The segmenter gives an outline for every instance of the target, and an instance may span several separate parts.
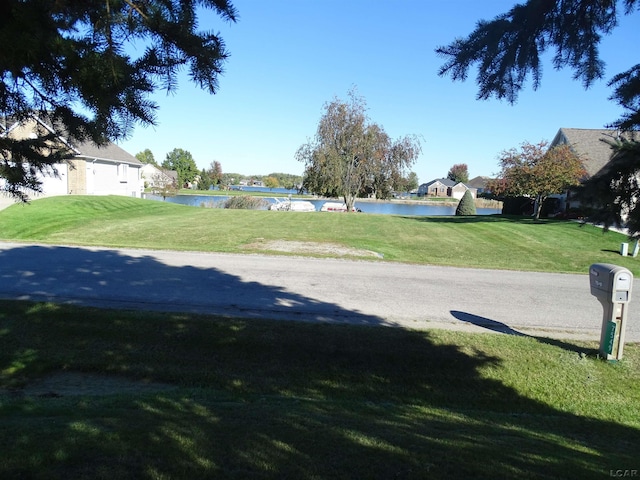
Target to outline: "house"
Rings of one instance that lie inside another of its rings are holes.
[[[418,189],[418,196],[421,197],[426,196],[449,197],[461,199],[464,194],[467,190],[470,190],[473,197],[475,198],[477,194],[476,188],[471,188],[461,182],[456,182],[447,178],[440,178],[424,184],[420,185]]]
[[[141,175],[144,181],[144,188],[161,188],[170,185],[177,187],[178,176],[177,175],[177,171],[165,169],[152,164],[144,164],[141,169]]]
[[[589,177],[596,175],[609,161],[612,153],[611,146],[602,140],[614,140],[619,136],[619,131],[608,129],[588,129],[560,128],[551,143],[550,148],[562,145],[569,145],[572,151],[581,159]]]
[[[424,184],[421,184],[418,189],[418,197],[427,196],[434,196],[441,197],[450,196],[449,191],[455,184],[455,182],[447,178],[443,178],[439,179],[436,179]]]
[[[54,164],[58,175],[47,175],[41,177],[43,195],[119,195],[140,197],[143,189],[143,182],[141,174],[142,163],[123,149],[112,143],[100,147],[90,142],[84,142],[77,144],[72,144],[66,140],[62,134],[57,134],[60,142],[70,148],[73,153],[73,157],[64,163]],[[38,117],[34,116],[28,122],[18,123],[6,122],[0,130],[0,135],[20,139],[34,137],[36,130],[44,128],[52,133],[57,133],[53,126]]]
[[[490,193],[487,187],[487,183],[492,179],[486,176],[477,176],[470,180],[465,184],[470,188],[475,189],[478,195],[485,193]]]
[[[607,129],[590,129],[560,128],[551,143],[549,148],[562,145],[569,145],[572,151],[581,159],[589,177],[596,175],[609,163],[612,153],[611,146],[604,140],[614,140],[624,134],[628,139],[630,134],[627,133],[623,134],[617,130]],[[570,194],[568,200],[566,194],[557,196],[560,202],[560,208],[562,212],[572,207],[576,207],[579,205],[570,201]]]

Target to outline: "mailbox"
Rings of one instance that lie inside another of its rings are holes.
[[[610,360],[622,359],[628,304],[631,298],[633,279],[632,273],[626,268],[610,264],[591,264],[589,271],[589,277],[591,294],[595,296],[603,307],[603,320],[601,333],[600,352],[605,359]]]
[[[601,263],[591,265],[590,270],[590,280],[591,294],[603,300],[614,302],[626,303],[630,300],[633,276],[628,269],[614,265]]]

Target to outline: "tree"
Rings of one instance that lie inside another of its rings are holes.
[[[299,148],[296,154],[298,160],[305,163],[304,186],[310,192],[330,197],[342,197],[347,207],[348,211],[352,211],[356,197],[368,189],[374,193],[384,195],[389,189],[389,183],[394,172],[400,172],[412,165],[421,151],[420,143],[416,137],[405,137],[393,142],[378,124],[370,124],[366,112],[366,101],[351,89],[348,102],[344,102],[336,98],[324,106],[324,113],[320,120],[314,141],[310,141]]]
[[[534,90],[539,87],[542,75],[542,56],[548,49],[555,49],[553,64],[556,70],[567,66],[574,70],[574,78],[581,81],[586,89],[605,74],[605,64],[600,57],[598,46],[603,35],[609,34],[618,24],[620,16],[637,13],[640,8],[640,0],[567,0],[563,1],[529,0],[490,21],[480,21],[474,31],[466,38],[456,40],[447,46],[440,47],[435,51],[446,59],[439,71],[439,75],[450,75],[453,80],[465,80],[472,66],[477,65],[478,99],[494,97],[514,103],[527,80],[531,77]],[[632,198],[640,198],[640,187],[631,179],[640,172],[640,148],[632,138],[624,142],[612,142],[612,162],[618,163],[605,169],[595,178],[587,180],[581,190],[581,198],[589,198],[601,210],[589,219],[605,219],[605,227],[628,224],[631,236],[640,233],[640,210],[627,204],[627,199],[612,201],[610,191],[632,189]],[[640,129],[640,63],[625,71],[614,75],[607,85],[614,90],[609,98],[624,108],[623,116],[607,126],[629,132]],[[619,182],[631,182],[623,186]]]
[[[298,188],[301,184],[303,180],[301,176],[291,174],[274,172],[267,175],[274,178],[278,180],[279,185],[287,189],[294,189]]]
[[[217,92],[219,75],[228,56],[223,40],[217,34],[198,31],[198,16],[209,9],[228,21],[236,21],[237,12],[228,0],[108,0],[79,2],[44,0],[3,0],[0,4],[0,40],[11,48],[0,48],[0,117],[5,125],[9,122],[25,122],[34,117],[46,118],[58,131],[39,130],[36,138],[14,138],[0,134],[0,180],[4,180],[1,188],[13,196],[26,200],[25,191],[42,191],[38,175],[50,173],[53,165],[72,157],[73,151],[61,142],[51,143],[58,137],[63,137],[71,144],[88,141],[101,145],[127,137],[136,124],[154,125],[157,106],[148,96],[160,87],[170,92],[176,91],[178,73],[187,67],[194,83],[210,93]]]
[[[221,164],[219,161],[212,161],[208,170],[207,173],[213,185],[220,185],[223,180],[223,174]]]
[[[603,35],[609,34],[617,25],[624,5],[624,14],[631,14],[640,9],[640,0],[609,1],[593,0],[529,0],[523,4],[516,5],[507,13],[500,15],[491,21],[480,21],[474,31],[466,38],[456,40],[447,46],[438,47],[435,51],[446,59],[439,71],[439,75],[451,75],[453,80],[465,80],[471,67],[476,64],[478,68],[476,79],[479,88],[478,99],[487,99],[493,96],[514,103],[525,82],[532,77],[534,90],[539,87],[542,75],[542,65],[541,58],[547,50],[555,48],[553,64],[557,70],[567,65],[575,71],[574,78],[581,80],[586,89],[604,76],[605,65],[600,57],[598,47]],[[612,124],[617,128],[628,130],[640,127],[640,65],[636,65],[625,72],[615,75],[608,84],[615,88],[612,98],[630,112]]]
[[[164,160],[161,167],[171,170],[176,170],[178,178],[177,183],[178,188],[183,188],[185,184],[193,182],[199,173],[195,162],[190,152],[179,148],[176,148],[167,154],[165,161]]]
[[[211,178],[204,168],[203,168],[200,173],[199,175],[198,190],[209,190],[210,188],[213,184]]]
[[[476,215],[476,211],[475,202],[470,190],[466,190],[464,194],[458,204],[456,210],[455,215],[458,216]]]
[[[547,149],[547,143],[543,142],[533,145],[524,141],[519,150],[514,148],[502,152],[499,162],[501,169],[498,180],[489,182],[488,187],[494,194],[508,196],[528,196],[536,199],[535,219],[539,219],[543,203],[550,195],[564,193],[568,188],[579,185],[586,175],[586,171],[581,161],[572,151],[568,145],[562,145]]]
[[[280,186],[279,182],[277,178],[272,176],[266,176],[263,181],[265,186],[270,189],[277,188]]]
[[[145,150],[136,154],[135,156],[141,163],[146,164],[150,164],[155,166],[159,166],[158,165],[150,149],[145,149]]]
[[[458,182],[467,183],[469,180],[468,168],[467,164],[454,164],[449,171],[447,175],[447,178],[453,181]]]
[[[162,196],[164,202],[167,197],[173,197],[177,195],[178,191],[176,185],[172,182],[163,182],[165,183],[160,183],[158,187],[154,191],[155,194]]]
[[[394,179],[394,190],[398,192],[410,192],[417,189],[419,185],[419,180],[417,174],[411,170],[408,175],[404,176]]]

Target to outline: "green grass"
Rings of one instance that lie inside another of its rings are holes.
[[[82,479],[257,478],[347,479],[356,478],[607,478],[610,470],[638,468],[637,448],[640,438],[640,345],[627,345],[623,361],[609,364],[595,357],[596,344],[499,335],[260,321],[186,315],[134,313],[0,301],[0,386],[11,392],[0,396],[0,478]],[[37,379],[62,371],[169,384],[175,389],[157,392],[57,395],[55,388],[40,395],[22,395]]]
[[[596,357],[597,342],[563,341],[532,337],[234,319],[212,316],[115,311],[0,300],[0,478],[69,479],[182,479],[205,478],[243,479],[462,478],[607,478],[612,472],[640,470],[637,449],[640,442],[640,344],[626,344],[624,360],[610,364]],[[120,197],[69,197],[39,200],[0,211],[0,238],[11,241],[253,253],[269,240],[328,242],[380,252],[389,261],[477,267],[585,273],[592,262],[608,262],[626,266],[638,276],[637,260],[617,253],[625,236],[574,223],[503,217],[415,217],[206,209]],[[86,375],[81,395],[55,384],[35,390],[39,382],[61,373]],[[118,379],[136,382],[138,390],[115,386],[109,383]],[[144,388],[156,384],[172,387],[160,390]]]
[[[570,222],[551,220],[536,222],[532,218],[493,216],[455,217],[409,217],[389,215],[278,212],[197,208],[167,203],[122,197],[87,197],[65,196],[34,201],[29,205],[14,205],[0,212],[0,239],[31,242],[245,253],[260,251],[260,245],[270,240],[283,240],[332,243],[378,252],[387,261],[468,267],[538,271],[586,273],[590,264],[599,262],[614,263],[628,268],[636,275],[640,274],[637,258],[619,256],[620,243],[627,240],[624,235]]]

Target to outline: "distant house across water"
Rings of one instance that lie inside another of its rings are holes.
[[[418,197],[448,197],[460,199],[468,189],[474,198],[477,196],[477,190],[461,182],[456,182],[447,178],[439,178],[420,185],[418,189]]]

